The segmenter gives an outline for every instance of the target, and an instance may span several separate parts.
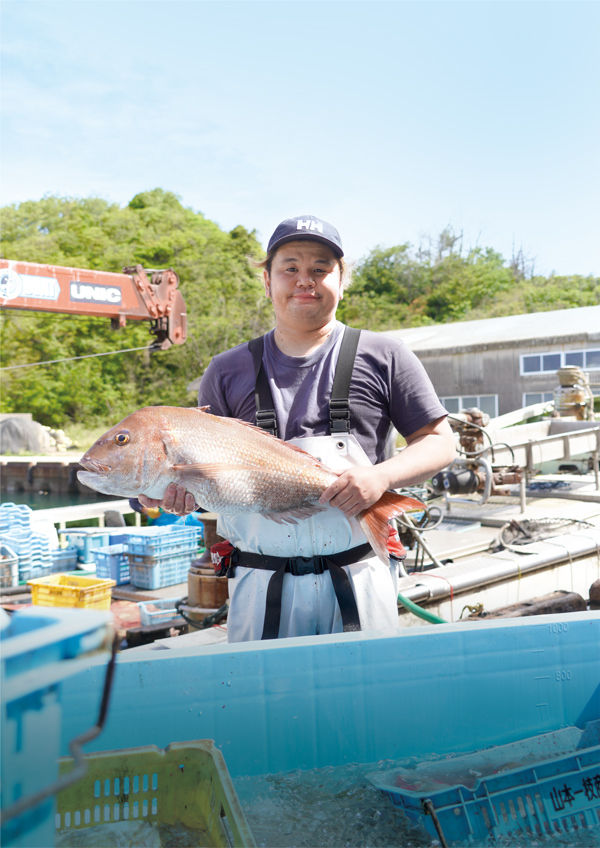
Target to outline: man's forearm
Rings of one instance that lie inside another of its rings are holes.
[[[416,436],[409,440],[407,446],[393,457],[377,466],[387,480],[387,488],[400,488],[421,483],[452,462],[456,455],[454,435],[445,420],[431,432]]]

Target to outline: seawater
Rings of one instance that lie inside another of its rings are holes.
[[[92,492],[86,493],[66,493],[36,492],[9,492],[3,490],[0,494],[0,503],[13,503],[17,505],[25,505],[34,510],[55,508],[86,504],[94,504],[118,499],[105,495]]]
[[[234,786],[258,848],[432,848],[441,844],[420,825],[413,825],[401,810],[396,808],[366,775],[406,764],[406,760],[386,761],[369,764],[357,764],[239,778],[234,779]],[[91,827],[78,831],[62,831],[57,834],[56,848],[185,848],[204,844],[200,833],[182,826],[150,825],[139,820]],[[487,841],[482,848],[596,848],[600,843],[600,826],[541,837],[524,835]],[[468,844],[449,841],[454,848]]]

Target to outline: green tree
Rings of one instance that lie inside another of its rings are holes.
[[[184,207],[173,193],[158,189],[137,194],[125,208],[98,198],[77,199],[49,197],[3,208],[1,254],[4,258],[119,272],[126,266],[139,263],[151,269],[172,267],[178,274],[188,313],[188,342],[151,355],[144,351],[3,372],[2,411],[31,411],[35,419],[47,425],[64,426],[70,421],[115,421],[142,405],[193,405],[196,395],[187,391],[187,385],[201,374],[215,354],[265,331],[271,324],[271,311],[256,273],[249,266],[245,254],[263,255],[255,234],[239,226],[227,233],[199,213]],[[145,346],[152,340],[147,322],[128,322],[127,327],[115,333],[106,319],[6,310],[2,317],[2,353],[4,366]]]
[[[533,276],[533,264],[526,262],[521,252],[509,265],[499,253],[490,248],[477,247],[464,252],[461,237],[446,227],[434,243],[422,245],[414,251],[408,243],[387,248],[377,247],[357,265],[353,284],[342,302],[339,315],[349,324],[375,330],[382,330],[566,308],[600,303],[600,279],[595,277],[567,276]]]

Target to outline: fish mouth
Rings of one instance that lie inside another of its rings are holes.
[[[109,466],[103,465],[98,462],[84,457],[78,463],[87,471],[97,474],[104,475],[108,474],[111,470]]]

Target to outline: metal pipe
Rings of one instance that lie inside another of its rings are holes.
[[[444,567],[442,562],[438,559],[432,551],[421,532],[417,528],[408,513],[405,513],[401,519],[409,525],[413,534],[425,552],[429,557],[436,567]]]
[[[520,510],[521,514],[525,514],[527,506],[526,499],[526,489],[527,477],[525,469],[521,469],[521,478],[519,484]]]

